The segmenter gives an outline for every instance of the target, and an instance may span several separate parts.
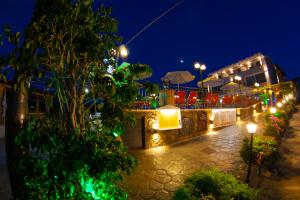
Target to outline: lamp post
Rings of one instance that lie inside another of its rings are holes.
[[[249,183],[250,176],[251,170],[252,157],[253,141],[253,135],[255,134],[257,126],[258,125],[252,122],[251,122],[247,124],[247,128],[248,132],[250,135],[250,145],[249,158],[248,167],[247,174],[246,183],[250,184]]]
[[[200,74],[200,78],[201,86],[202,90],[204,88],[203,83],[203,79],[202,74],[204,70],[205,72],[206,68],[205,64],[200,64],[199,62],[195,62],[194,65],[194,67],[197,71],[199,68]]]
[[[240,83],[241,79],[242,80],[241,76],[236,75],[234,79],[238,82],[239,88],[240,93],[241,92]]]
[[[119,56],[124,59],[128,57],[129,53],[129,52],[128,48],[124,45],[121,45],[119,48]]]

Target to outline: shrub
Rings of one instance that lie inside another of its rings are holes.
[[[101,123],[92,123],[94,128],[87,129],[84,133],[77,132],[67,133],[62,129],[61,120],[52,116],[46,116],[42,119],[33,119],[28,122],[26,126],[16,138],[16,142],[22,150],[26,150],[20,157],[16,167],[18,172],[24,176],[22,191],[18,191],[17,199],[102,199],[100,200],[117,199],[122,200],[127,198],[127,194],[117,186],[117,182],[122,179],[121,173],[124,172],[130,173],[137,161],[132,155],[127,152],[127,148],[108,130],[98,131],[104,128]]]
[[[254,136],[253,139],[252,160],[253,163],[260,166],[261,167],[265,167],[269,170],[271,166],[273,166],[275,162],[279,160],[280,157],[279,148],[278,142],[276,141],[275,137],[267,136]],[[246,164],[249,160],[250,147],[250,143],[249,138],[245,138],[241,149],[240,154]]]
[[[186,179],[183,186],[178,189],[175,193],[173,200],[192,200],[196,199],[205,200],[227,200],[231,199],[248,200],[252,200],[256,199],[258,192],[247,185],[239,181],[233,176],[219,171],[215,169],[210,169],[210,170],[199,172],[194,174]]]

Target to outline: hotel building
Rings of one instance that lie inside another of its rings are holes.
[[[209,87],[214,92],[220,91],[220,88],[228,83],[232,82],[236,82],[240,81],[241,86],[251,87],[255,87],[255,85],[266,86],[283,82],[285,78],[285,74],[281,68],[277,65],[273,63],[271,59],[267,56],[260,53],[257,54],[222,68],[209,74],[208,77],[204,81],[204,86],[208,88]],[[237,81],[236,77],[240,77]]]

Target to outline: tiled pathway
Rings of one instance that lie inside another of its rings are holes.
[[[137,150],[132,152],[137,156],[139,163],[133,174],[125,178],[124,184],[124,188],[129,194],[130,199],[161,199],[166,200],[170,199],[174,192],[183,181],[185,177],[199,170],[211,167],[215,167],[227,172],[229,172],[239,177],[243,180],[245,173],[245,166],[239,155],[239,152],[243,139],[248,135],[246,129],[246,121],[240,121],[235,125],[221,129],[199,137],[198,138],[188,142],[165,147],[160,147],[148,150]],[[255,121],[259,123],[258,131],[262,131],[262,115],[255,115]]]

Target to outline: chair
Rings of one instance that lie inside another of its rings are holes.
[[[175,103],[181,105],[179,104],[184,104],[185,102],[185,95],[186,95],[185,91],[177,91],[175,95]]]
[[[195,91],[190,91],[188,97],[187,101],[188,105],[194,105],[197,101],[197,97],[198,93]]]

